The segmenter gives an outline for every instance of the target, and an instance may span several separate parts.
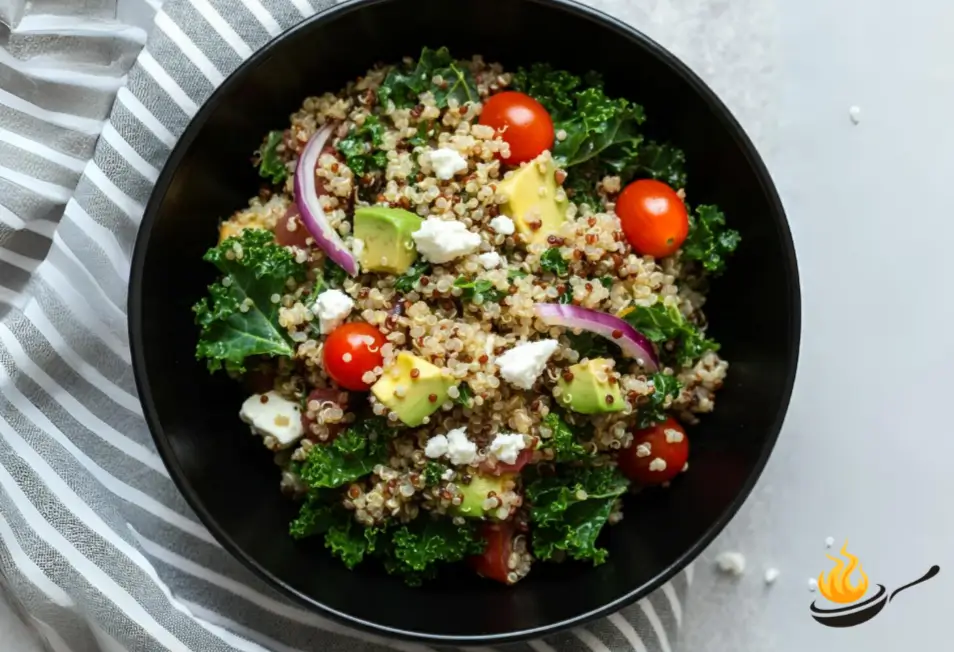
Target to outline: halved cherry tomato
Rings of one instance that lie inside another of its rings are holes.
[[[503,159],[507,164],[516,165],[531,160],[552,147],[554,139],[554,130],[552,120],[549,114],[541,104],[530,96],[514,91],[506,91],[492,96],[484,102],[479,121],[481,125],[493,127],[510,146],[510,157]]]
[[[483,524],[481,534],[486,542],[486,548],[482,554],[470,558],[469,563],[478,575],[506,584],[513,584],[507,579],[510,572],[508,562],[513,549],[514,527],[511,522],[488,522]]]
[[[325,340],[323,352],[323,362],[325,370],[332,379],[341,386],[354,391],[366,391],[370,387],[362,378],[364,374],[383,364],[383,356],[380,350],[387,342],[383,334],[376,328],[367,323],[357,322],[343,324],[332,331]]]
[[[480,467],[481,472],[491,475],[498,476],[505,474],[518,473],[529,463],[533,455],[533,450],[529,449],[524,449],[518,455],[514,463],[498,462],[492,467],[485,462]]]
[[[619,468],[628,478],[642,485],[657,485],[671,480],[681,472],[687,463],[689,451],[689,442],[684,429],[676,420],[670,417],[666,421],[636,432],[631,446],[619,452],[618,459]]]
[[[626,186],[617,198],[616,211],[627,239],[633,248],[641,255],[649,255],[659,258],[670,256],[678,250],[687,237],[689,228],[688,214],[684,202],[671,187],[660,181],[645,179],[633,182]]]

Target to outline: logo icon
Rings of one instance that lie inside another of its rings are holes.
[[[830,571],[820,573],[818,580],[818,590],[830,603],[847,606],[819,607],[814,600],[810,606],[811,616],[820,624],[830,627],[849,627],[861,624],[873,618],[895,597],[901,592],[936,576],[940,570],[939,565],[934,565],[921,577],[896,589],[889,594],[883,584],[876,584],[876,590],[870,597],[864,598],[869,592],[869,579],[856,556],[847,551],[847,540],[841,548],[840,554],[843,559],[825,555],[836,564]]]

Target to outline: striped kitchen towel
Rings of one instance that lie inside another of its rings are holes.
[[[75,53],[72,69],[54,75],[55,67],[15,66],[15,28],[10,30],[0,65],[0,579],[9,599],[18,605],[52,651],[153,650],[212,652],[226,650],[426,650],[427,647],[390,641],[347,629],[279,596],[223,550],[193,515],[159,459],[144,421],[131,372],[125,309],[132,246],[153,183],[176,141],[197,109],[232,69],[285,29],[331,4],[330,0],[170,0],[156,13],[151,35],[127,78],[121,72],[126,59],[131,60],[145,32],[131,30],[114,36],[111,62],[83,61],[95,51],[88,39],[109,39],[101,34],[80,34],[57,42],[61,51]],[[670,652],[681,620],[691,568],[658,592],[613,616],[548,638],[511,647],[536,652]],[[21,2],[19,15],[0,0],[0,16],[8,25],[24,21],[23,6],[63,6],[86,10],[118,5],[107,0]],[[74,17],[88,32],[101,17]],[[103,123],[113,93],[117,94],[107,121]]]

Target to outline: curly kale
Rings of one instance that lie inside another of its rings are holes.
[[[559,462],[568,462],[586,460],[592,457],[578,441],[574,433],[570,427],[559,414],[551,410],[543,420],[543,425],[551,431],[550,439],[546,440],[546,446],[554,450],[554,461]]]
[[[372,172],[383,170],[387,164],[386,152],[382,149],[383,143],[383,136],[386,129],[377,116],[369,115],[360,126],[352,126],[347,135],[339,140],[336,147],[344,158],[346,164],[356,176],[360,177]]]
[[[465,277],[458,277],[454,283],[454,287],[462,288],[461,299],[477,303],[498,303],[506,297],[507,293],[496,288],[491,280],[479,279],[471,280]]]
[[[284,132],[276,130],[269,132],[261,148],[255,152],[255,158],[258,162],[258,170],[261,177],[268,180],[272,183],[277,185],[284,181],[288,175],[288,168],[278,155],[277,149],[283,139]]]
[[[596,546],[597,537],[608,519],[616,502],[627,490],[629,483],[616,467],[559,465],[553,475],[544,475],[532,467],[529,472],[525,492],[530,508],[530,518],[532,525],[532,546],[534,555],[541,560],[559,560],[566,556],[578,560],[588,560],[597,565],[605,562],[607,551]]]
[[[433,578],[442,565],[461,561],[470,556],[481,554],[485,547],[485,541],[479,534],[476,524],[471,521],[466,522],[462,525],[455,525],[452,521],[423,518],[404,525],[393,531],[389,548],[383,552],[383,560],[385,568],[389,573],[402,576],[409,585],[420,585],[424,580]]]
[[[269,230],[247,229],[237,237],[230,238],[205,253],[204,260],[215,265],[223,275],[220,280],[208,287],[209,296],[201,299],[193,307],[195,323],[201,328],[195,354],[198,360],[206,360],[210,372],[224,367],[231,371],[244,372],[246,358],[258,355],[293,356],[294,346],[286,330],[278,321],[279,304],[272,301],[272,295],[283,295],[287,290],[286,280],[304,281],[307,270],[288,249],[275,243]]]
[[[419,103],[420,95],[428,90],[433,93],[438,108],[447,107],[449,99],[455,99],[459,105],[480,100],[476,83],[470,70],[462,62],[455,61],[446,46],[435,50],[425,47],[422,51],[419,59],[414,67],[406,66],[397,66],[390,71],[378,89],[377,97],[382,104],[392,101],[397,108],[409,108]],[[435,78],[440,79],[439,83],[434,83]]]
[[[395,290],[405,294],[414,290],[417,282],[422,276],[430,273],[431,269],[431,264],[423,259],[418,259],[401,275],[396,278],[394,285]]]
[[[677,307],[660,303],[649,306],[637,306],[631,311],[624,315],[624,319],[631,324],[649,340],[659,345],[673,343],[672,353],[678,365],[690,365],[709,351],[718,351],[719,345],[713,340],[706,338],[704,333],[684,317]],[[669,349],[663,348],[665,354]]]
[[[557,276],[563,276],[567,274],[569,267],[569,263],[565,260],[559,247],[551,247],[544,252],[540,257],[540,265],[542,270],[546,272],[550,272]]]
[[[387,461],[389,450],[388,445],[391,431],[385,418],[369,418],[361,421],[350,427],[330,444],[316,444],[309,449],[307,456],[301,466],[300,474],[303,481],[312,489],[335,488],[354,481],[371,473],[374,467]]]
[[[688,235],[681,249],[683,258],[698,261],[705,271],[713,275],[719,275],[724,271],[727,257],[735,251],[741,239],[737,231],[726,228],[725,216],[717,207],[710,205],[700,205],[689,216],[690,227]]]
[[[677,398],[682,389],[682,383],[673,376],[660,373],[654,373],[651,378],[655,392],[649,396],[649,402],[638,408],[637,428],[645,428],[667,420],[665,409],[668,398],[673,399]]]

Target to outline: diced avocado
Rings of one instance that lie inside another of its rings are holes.
[[[458,383],[451,376],[445,376],[440,368],[418,357],[406,352],[400,352],[393,365],[384,371],[380,379],[371,387],[371,391],[380,402],[396,413],[404,424],[414,427],[424,423],[424,419],[439,409],[448,398],[448,389]]]
[[[566,200],[558,201],[554,162],[548,152],[535,159],[526,163],[499,184],[498,191],[509,199],[503,208],[513,220],[517,231],[527,236],[531,243],[545,243],[549,235],[555,234],[565,221]]]
[[[363,243],[361,250],[357,252],[361,267],[367,271],[391,273],[397,275],[403,274],[417,258],[417,252],[411,234],[420,229],[423,220],[417,215],[404,209],[378,206],[356,208],[354,219],[354,237]]]
[[[499,476],[473,475],[469,484],[460,483],[458,486],[462,494],[462,503],[453,510],[458,515],[470,518],[480,518],[491,515],[494,509],[485,510],[483,504],[491,491],[500,496],[505,491],[504,484],[514,478],[512,474],[503,474]]]
[[[610,382],[611,369],[606,359],[596,358],[570,367],[568,371],[572,375],[572,379],[566,381],[566,376],[559,378],[557,385],[560,389],[558,400],[564,407],[582,414],[596,414],[620,411],[625,408],[618,382]],[[600,375],[606,376],[606,380],[600,380]]]

